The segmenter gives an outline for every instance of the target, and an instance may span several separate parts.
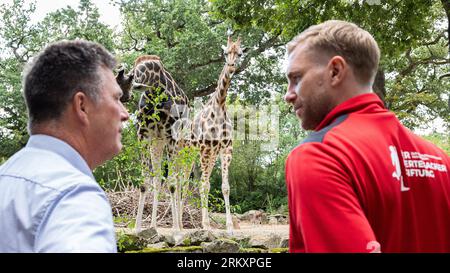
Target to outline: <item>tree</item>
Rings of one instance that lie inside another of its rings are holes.
[[[31,3],[26,7],[24,0],[14,0],[11,5],[5,4],[0,5],[0,44],[2,51],[0,58],[0,73],[1,78],[0,87],[0,140],[2,144],[0,151],[0,160],[4,160],[26,144],[28,138],[25,102],[22,96],[21,74],[30,58],[49,43],[59,40],[81,38],[98,42],[112,51],[114,43],[111,30],[105,25],[99,22],[99,12],[90,0],[81,0],[77,11],[69,7],[48,14],[41,22],[33,23],[30,16],[35,12],[35,3]]]
[[[255,0],[247,1],[232,1],[212,0],[213,5],[212,9],[217,19],[230,21],[235,29],[243,30],[255,27],[261,28],[270,35],[280,34],[280,39],[284,42],[288,41],[311,25],[331,19],[339,19],[354,22],[373,34],[379,45],[382,53],[379,75],[375,89],[387,93],[382,95],[388,108],[396,112],[404,123],[412,129],[421,123],[440,118],[448,123],[449,117],[449,109],[447,104],[450,95],[448,91],[449,63],[449,55],[444,52],[449,40],[448,16],[449,12],[449,1],[438,1],[425,0],[413,1],[402,1],[394,0],[382,1],[377,5],[370,5],[369,1],[323,1],[319,0],[303,1],[280,1],[276,0],[266,1]]]
[[[118,2],[124,17],[124,30],[122,34],[122,42],[120,46],[124,61],[131,65],[136,57],[141,54],[155,54],[160,56],[167,68],[172,74],[179,85],[190,98],[205,96],[215,91],[218,77],[224,63],[224,58],[221,46],[226,44],[227,32],[233,26],[224,20],[215,19],[209,15],[211,5],[206,0],[193,0],[183,1],[179,0],[169,1],[134,0]],[[261,53],[272,48],[278,41],[268,36],[261,29],[256,28],[243,31],[236,31],[234,35],[240,35],[246,48],[244,52],[245,56],[236,73],[239,75],[252,65],[257,66],[268,75],[272,75],[273,67],[277,62],[277,58],[270,58],[270,56],[261,56]],[[236,92],[238,85],[233,83],[230,92]],[[238,77],[232,81],[239,84],[243,78]]]

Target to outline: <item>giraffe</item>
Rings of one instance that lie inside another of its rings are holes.
[[[201,180],[200,192],[202,212],[202,225],[203,229],[210,229],[210,224],[208,212],[208,198],[210,187],[210,176],[216,161],[217,156],[220,154],[222,174],[222,192],[224,197],[226,212],[226,228],[229,233],[233,233],[233,226],[229,200],[230,188],[228,178],[228,170],[232,157],[232,123],[226,108],[226,101],[227,91],[230,85],[231,79],[236,69],[236,63],[242,54],[242,50],[240,46],[240,38],[234,43],[229,35],[228,38],[227,47],[223,46],[224,53],[226,61],[217,83],[216,90],[200,112],[195,117],[192,123],[192,144],[200,149],[200,161],[202,173]]]
[[[143,142],[146,151],[150,151],[150,156],[143,155],[142,159],[149,168],[149,172],[153,173],[153,199],[151,227],[157,228],[157,211],[159,194],[161,186],[162,170],[161,171],[162,160],[165,149],[170,162],[176,162],[175,157],[182,148],[189,145],[187,140],[173,136],[172,126],[183,115],[182,111],[186,111],[189,102],[188,98],[169,73],[164,67],[159,57],[155,55],[143,55],[136,59],[133,68],[128,75],[124,75],[124,69],[119,70],[116,80],[123,91],[122,102],[130,99],[132,89],[142,91],[138,106],[137,121],[138,139]],[[177,231],[182,230],[182,205],[180,181],[186,181],[190,172],[175,163],[173,172],[168,176],[168,185],[170,194],[173,223],[173,229]],[[136,233],[140,232],[142,224],[142,217],[147,191],[150,185],[150,179],[148,173],[144,174],[145,180],[140,192],[138,210],[136,218]]]

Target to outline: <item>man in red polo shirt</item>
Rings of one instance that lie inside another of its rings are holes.
[[[450,252],[450,158],[444,151],[415,135],[401,124],[394,114],[386,109],[380,99],[372,91],[372,85],[378,66],[380,52],[376,42],[368,32],[351,23],[340,21],[328,21],[309,28],[293,39],[288,45],[288,63],[287,67],[288,87],[285,100],[292,105],[304,129],[313,131],[299,146],[292,150],[286,162],[286,177],[290,217],[290,252]]]

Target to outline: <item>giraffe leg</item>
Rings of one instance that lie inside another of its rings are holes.
[[[183,170],[180,177],[181,179],[180,195],[179,206],[179,219],[181,227],[183,227],[183,223],[182,218],[184,210],[184,203],[189,190],[189,180],[194,164],[195,163],[193,163],[182,166],[182,170]]]
[[[169,157],[169,171],[168,184],[170,195],[171,210],[172,212],[173,229],[176,231],[180,231],[183,225],[180,223],[179,197],[180,192],[179,179],[179,159],[177,158],[180,148],[175,142],[171,142],[168,147]]]
[[[230,192],[230,187],[228,179],[228,172],[232,157],[232,147],[227,147],[226,149],[221,152],[221,156],[222,178],[222,192],[224,197],[226,212],[226,224],[228,234],[233,232],[233,226],[231,213],[230,208],[229,196]]]
[[[150,174],[152,167],[151,158],[149,154],[149,146],[147,141],[143,135],[139,135],[139,141],[143,141],[143,145],[144,149],[143,153],[141,155],[141,163],[143,167],[142,170],[142,175],[144,178],[144,184],[140,188],[140,193],[137,213],[136,217],[135,232],[138,233],[141,231],[142,225],[142,220],[145,203],[146,196],[150,187]]]
[[[180,231],[181,229],[179,221],[179,217],[178,214],[179,214],[176,194],[177,189],[176,188],[176,177],[173,177],[169,179],[169,184],[170,198],[171,208],[172,214],[173,228],[176,231]]]
[[[182,188],[183,180],[183,176],[181,172],[182,168],[178,165],[179,163],[177,160],[177,165],[175,169],[175,172],[174,177],[177,179],[174,181],[175,187],[175,191],[174,195],[175,201],[175,208],[177,211],[177,217],[176,219],[178,223],[176,224],[178,225],[180,230],[184,229],[183,228],[182,215],[183,215],[182,192],[183,186]]]
[[[211,230],[210,224],[208,208],[208,202],[210,187],[210,183],[209,179],[216,160],[217,154],[213,152],[210,147],[201,149],[201,165],[202,173],[200,193],[202,213],[202,225],[203,229],[207,230]]]
[[[161,167],[163,153],[165,142],[161,140],[152,140],[152,142],[150,145],[150,152],[152,160],[153,166],[153,172],[152,176],[153,184],[152,190],[153,192],[153,201],[152,208],[151,225],[149,226],[156,228],[157,226],[157,211],[158,207],[159,195],[161,187],[162,174]]]
[[[149,181],[149,177],[146,177],[144,181],[144,186],[143,184],[140,188],[140,192],[138,208],[137,212],[135,228],[135,232],[138,233],[141,231],[142,225],[142,217],[145,204],[145,202],[147,191],[149,187],[150,182]]]

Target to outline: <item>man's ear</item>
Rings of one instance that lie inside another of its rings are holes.
[[[345,59],[340,56],[335,56],[330,59],[328,65],[331,81],[331,85],[334,86],[339,85],[344,80],[347,75],[348,71],[348,65],[345,60]]]
[[[88,124],[89,122],[88,116],[89,108],[89,99],[85,93],[81,92],[76,92],[72,100],[72,109],[74,110],[74,114],[77,119],[84,124]]]

